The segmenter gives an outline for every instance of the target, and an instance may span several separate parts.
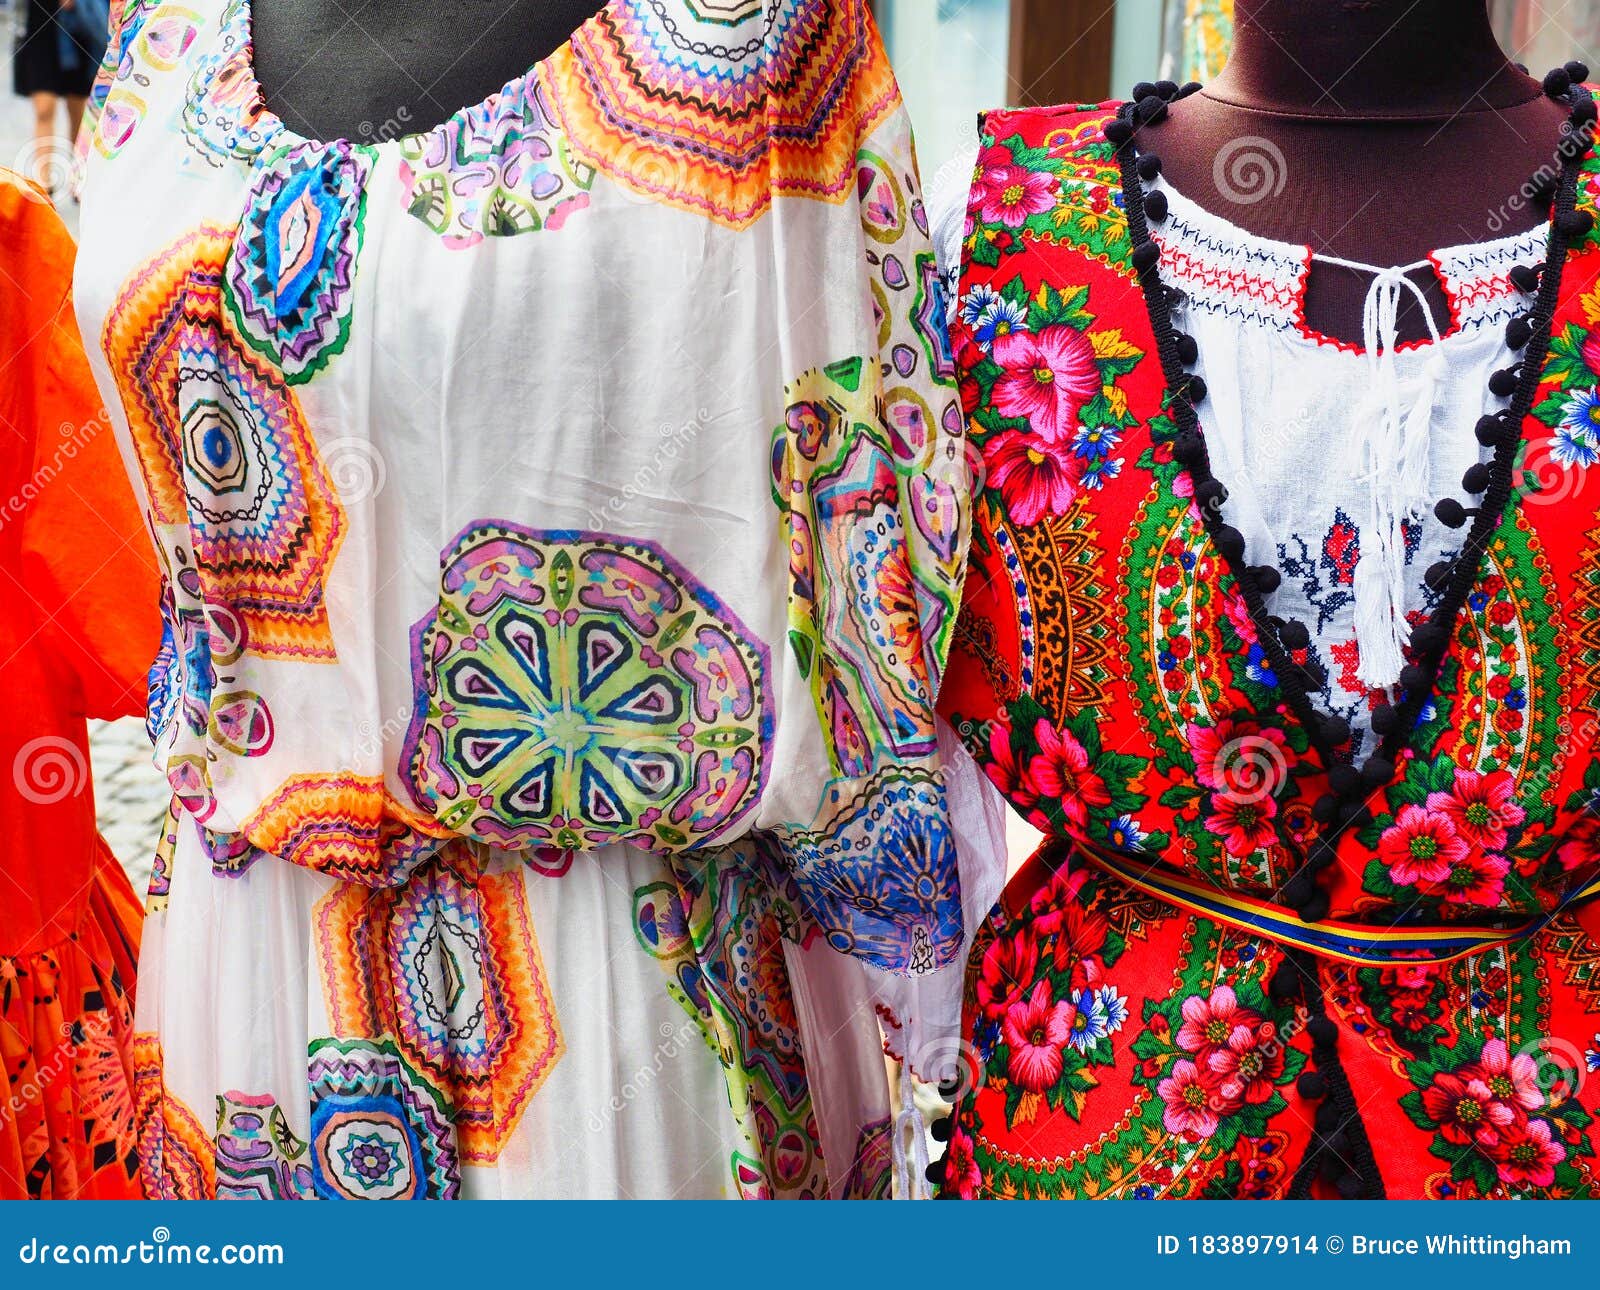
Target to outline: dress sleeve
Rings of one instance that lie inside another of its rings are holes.
[[[880,71],[859,78],[854,182],[856,267],[826,307],[835,313],[857,298],[859,349],[792,381],[774,443],[774,489],[789,557],[790,662],[809,695],[829,766],[821,803],[813,818],[779,823],[774,830],[808,912],[834,946],[879,972],[915,978],[933,973],[960,957],[962,939],[960,884],[933,708],[956,622],[968,536],[968,476],[964,432],[946,326],[944,289],[933,250],[908,118],[869,21],[868,34]]]
[[[51,654],[76,681],[85,716],[100,718],[141,714],[145,708],[146,674],[159,646],[158,590],[150,541],[140,520],[110,425],[88,367],[75,321],[70,292],[73,251],[72,240],[42,192],[11,176],[0,181],[0,240],[8,266],[0,291],[0,348],[8,363],[4,399],[6,428],[31,445],[31,469],[9,505],[19,506],[22,529],[21,592],[50,638]]]

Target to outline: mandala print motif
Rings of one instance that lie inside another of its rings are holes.
[[[861,4],[817,0],[613,0],[540,69],[552,115],[569,138],[574,157],[642,196],[686,209],[733,228],[744,228],[765,213],[777,193],[837,202],[849,197],[858,139],[867,137],[901,102],[886,58]]]
[[[918,594],[901,504],[901,478],[924,465],[936,434],[925,418],[909,418],[893,429],[881,422],[865,362],[853,359],[808,374],[790,387],[786,423],[776,431],[774,445],[774,499],[786,523],[790,560],[790,643],[802,675],[807,678],[839,775],[859,779],[883,760],[910,760],[930,755],[934,749],[933,698],[924,664],[923,601]]]
[[[270,1096],[228,1092],[217,1097],[216,1168],[217,1176],[216,1195],[218,1199],[258,1199],[265,1200],[308,1199],[314,1196],[308,1146],[294,1133],[282,1108]]]
[[[767,650],[722,603],[656,545],[588,533],[533,531],[502,523],[485,523],[467,529],[445,553],[440,604],[414,631],[419,696],[404,758],[418,802],[429,803],[442,826],[496,846],[520,850],[544,846],[587,851],[619,840],[668,853],[704,845],[722,837],[757,801],[765,778],[772,730]]]
[[[573,215],[588,207],[596,170],[574,158],[563,134],[550,122],[538,77],[528,74],[482,104],[466,110],[429,133],[409,136],[400,141],[400,174],[407,212],[428,226],[452,249],[469,248],[485,239],[561,228]]]
[[[961,920],[955,846],[949,830],[944,788],[940,780],[925,770],[894,766],[867,780],[830,786],[815,824],[809,829],[779,828],[777,832],[786,861],[798,881],[810,914],[836,949],[882,969],[921,976],[950,960],[961,945]]]
[[[309,773],[292,776],[240,823],[236,835],[258,851],[339,880],[369,887],[400,886],[442,847],[444,831],[420,813],[397,800],[388,791],[382,776]],[[208,840],[214,862],[221,851],[232,855],[234,840],[211,836]]]
[[[771,885],[755,876],[763,869],[748,840],[728,850],[709,853],[704,863],[672,861],[672,880],[651,884],[635,892],[635,930],[642,946],[663,965],[670,994],[699,1027],[707,1044],[723,1064],[731,1108],[743,1128],[747,1151],[733,1153],[730,1161],[736,1190],[742,1196],[811,1198],[827,1196],[828,1185],[786,965],[784,941],[803,939],[805,926],[789,901],[799,898],[791,883]]]
[[[408,1065],[392,1043],[327,1039],[312,1043],[308,1067],[311,1108],[311,1167],[316,1194],[323,1199],[456,1199],[460,1193],[460,1172],[447,1098]]]
[[[363,237],[367,180],[376,150],[341,142],[332,144],[302,142],[279,150],[256,168],[241,223],[225,272],[225,298],[230,318],[244,342],[274,363],[290,385],[307,382],[345,347],[349,334],[355,272]]]
[[[166,1091],[163,1053],[158,1036],[146,1033],[133,1036],[132,1053],[135,1106],[135,1123],[142,1182],[148,1199],[195,1200],[215,1198],[216,1182],[214,1144],[192,1111]]]
[[[135,274],[109,313],[103,340],[112,370],[116,373],[155,524],[180,531],[193,557],[195,590],[207,606],[224,606],[239,620],[252,653],[267,658],[326,661],[335,657],[325,598],[325,580],[344,536],[347,518],[296,398],[277,370],[241,346],[223,323],[222,276],[233,238],[224,230],[202,226]]]
[[[435,1092],[452,1119],[460,1160],[493,1165],[533,1097],[565,1050],[531,918],[521,870],[482,875],[469,849],[456,846],[400,886],[377,893],[346,883],[320,902],[313,917],[324,995],[333,1034],[389,1043],[406,1068]]]

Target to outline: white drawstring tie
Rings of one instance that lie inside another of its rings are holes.
[[[1369,487],[1368,521],[1361,531],[1359,560],[1354,574],[1356,638],[1359,656],[1357,678],[1370,689],[1388,689],[1398,684],[1411,631],[1406,620],[1406,522],[1419,519],[1431,501],[1428,489],[1428,452],[1434,400],[1447,372],[1440,336],[1424,291],[1405,275],[1430,264],[1426,261],[1406,266],[1379,268],[1319,255],[1319,261],[1374,274],[1363,309],[1363,342],[1371,384],[1369,401],[1358,419],[1352,476]],[[1410,291],[1421,307],[1432,345],[1412,390],[1403,390],[1396,364],[1399,302],[1403,291]]]
[[[927,1127],[923,1116],[915,1101],[915,1090],[909,1064],[903,1062],[900,1067],[900,1091],[901,1109],[894,1122],[891,1146],[893,1171],[895,1179],[894,1194],[905,1199],[923,1200],[931,1198],[931,1190],[926,1176],[929,1160],[926,1137]]]

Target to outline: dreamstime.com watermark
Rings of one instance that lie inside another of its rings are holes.
[[[284,1246],[276,1243],[210,1245],[173,1242],[168,1227],[157,1225],[148,1238],[127,1244],[72,1242],[46,1242],[34,1237],[19,1247],[16,1258],[23,1266],[125,1266],[148,1265],[171,1266],[195,1265],[238,1266],[268,1265],[281,1266],[285,1264]]]

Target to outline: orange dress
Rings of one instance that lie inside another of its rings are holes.
[[[132,996],[142,910],[126,878],[97,832],[85,718],[137,714],[144,708],[144,672],[159,647],[158,588],[150,548],[80,345],[70,297],[73,242],[40,189],[0,171],[0,713],[0,1071],[0,1198],[108,1198],[140,1195],[134,1147],[131,1048]]]

